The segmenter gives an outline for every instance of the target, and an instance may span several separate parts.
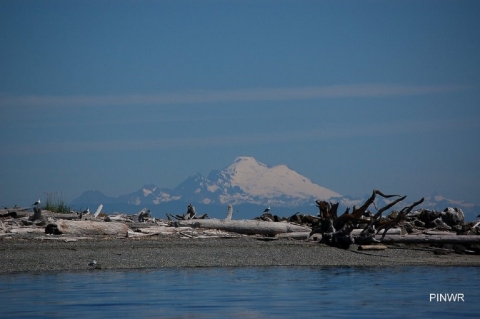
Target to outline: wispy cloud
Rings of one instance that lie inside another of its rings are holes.
[[[41,145],[37,144],[22,143],[9,146],[12,154],[21,155],[60,153],[136,151],[195,149],[199,148],[204,149],[231,146],[273,144],[279,144],[300,141],[320,141],[364,137],[389,136],[407,134],[418,134],[429,132],[443,131],[447,129],[455,130],[464,129],[478,129],[480,123],[474,119],[453,119],[446,123],[440,120],[421,120],[392,123],[382,123],[374,126],[368,125],[357,125],[346,127],[327,127],[309,130],[301,130],[277,132],[253,133],[248,133],[236,135],[225,135],[190,137],[151,138],[74,141],[42,142]]]
[[[351,85],[341,85],[310,87],[277,88],[214,91],[193,91],[173,93],[153,94],[113,95],[89,96],[82,95],[68,96],[41,96],[37,95],[19,96],[0,96],[0,106],[60,107],[79,106],[112,106],[135,105],[166,105],[223,102],[248,101],[274,101],[356,97],[377,97],[406,96],[430,94],[438,94],[468,90],[472,86],[447,85],[427,86],[415,85],[356,84]]]

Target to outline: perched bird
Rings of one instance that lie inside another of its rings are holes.
[[[270,205],[269,207],[265,209],[263,213],[268,213],[270,210]]]
[[[98,261],[94,260],[92,261],[87,265],[92,269],[101,269],[101,265],[98,263],[96,262]]]
[[[37,206],[41,203],[40,199],[39,199],[31,206]]]
[[[90,211],[88,207],[87,208],[86,210],[82,212],[82,215],[85,215],[90,214]]]

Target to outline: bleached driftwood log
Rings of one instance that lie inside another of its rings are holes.
[[[79,219],[79,215],[75,213],[56,213],[45,210],[43,210],[42,213],[45,217],[50,217],[56,219],[60,219],[75,220]]]
[[[388,248],[384,245],[380,245],[378,244],[376,245],[360,245],[358,248],[358,250],[384,250]]]
[[[76,221],[62,220],[58,220],[54,223],[50,224],[45,228],[45,232],[51,234],[71,234],[79,236],[96,235],[106,235],[127,237],[129,228],[126,224],[120,223],[110,223],[91,221]]]
[[[113,221],[118,222],[133,222],[133,219],[128,217],[128,216],[124,214],[121,214],[117,215],[112,215],[105,217],[104,221],[107,222]]]
[[[391,228],[387,230],[387,235],[402,235],[401,230],[400,228]],[[360,235],[363,230],[364,229],[355,229],[350,233],[354,236],[356,236]]]
[[[404,235],[406,236],[398,235],[386,235],[381,242],[386,244],[397,243],[427,244],[433,243],[438,244],[469,244],[480,243],[480,235],[425,235],[419,234],[421,235]]]
[[[97,218],[101,212],[101,211],[103,208],[103,204],[100,204],[97,209],[94,215],[95,218]]]
[[[19,234],[36,233],[42,233],[44,232],[43,228],[33,227],[11,227],[13,228],[9,229],[9,233],[14,234]]]
[[[43,218],[41,209],[37,207],[34,207],[34,214],[27,219],[30,221],[42,220]]]
[[[230,220],[232,219],[233,211],[233,207],[230,203],[228,206],[228,210],[227,215],[225,219],[226,220]]]
[[[285,233],[277,234],[276,237],[278,238],[295,239],[302,240],[300,239],[305,239],[305,240],[309,238],[310,232],[288,232],[290,233]]]
[[[309,227],[301,226],[282,222],[276,223],[254,220],[230,220],[208,219],[202,220],[178,220],[175,224],[179,226],[187,226],[199,228],[203,228],[216,229],[243,234],[251,235],[260,234],[258,235],[274,236],[282,233],[305,232],[310,232],[311,230]]]

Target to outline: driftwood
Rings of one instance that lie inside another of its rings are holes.
[[[382,230],[384,230],[382,237],[382,239],[384,238],[388,230],[389,229],[398,225],[400,221],[404,220],[407,214],[416,206],[420,204],[424,201],[424,198],[421,198],[420,200],[407,207],[403,208],[397,215],[398,216],[393,219],[385,221],[379,221],[377,224],[377,233],[378,233]],[[376,222],[375,218],[374,221]]]
[[[421,234],[419,235],[404,235],[406,236],[398,235],[387,235],[383,238],[382,243],[386,243],[390,244],[399,243],[424,244],[480,244],[480,236],[476,235],[427,235]]]
[[[343,228],[346,223],[350,222],[356,225],[363,223],[365,224],[369,221],[361,217],[370,217],[367,211],[368,207],[373,204],[377,194],[385,198],[398,197],[400,195],[386,195],[378,190],[373,190],[371,197],[358,209],[354,206],[350,215],[349,213],[349,209],[341,216],[333,220],[333,225],[335,229],[339,229]],[[381,212],[395,205],[390,204],[380,210]],[[403,199],[399,199],[394,202],[395,204],[407,197],[405,196],[401,198]]]
[[[310,233],[309,231],[307,232],[293,232],[277,234],[276,237],[279,238],[296,239],[300,240],[304,240],[308,239]]]
[[[27,219],[30,221],[44,220],[42,214],[41,209],[36,206],[34,208],[34,214]]]
[[[384,245],[360,245],[358,248],[358,250],[384,250],[388,248]]]
[[[180,220],[173,223],[174,226],[188,226],[196,228],[200,228],[215,229],[234,233],[250,235],[256,235],[273,236],[284,233],[310,232],[311,228],[304,226],[296,225],[285,222],[275,222],[260,220],[232,220],[233,210],[233,206],[229,205],[226,219],[222,220],[218,219],[200,219]]]
[[[79,219],[79,215],[76,213],[56,213],[45,210],[43,210],[42,213],[42,215],[46,217],[50,217],[56,219],[77,220]]]
[[[3,211],[5,212],[0,212],[0,218],[12,217],[15,218],[17,217],[17,212],[15,211]]]
[[[204,219],[209,218],[208,214],[204,214],[200,216],[196,216],[196,212],[194,206],[190,204],[187,207],[187,213],[182,215],[174,215],[166,213],[166,215],[168,220],[172,220],[172,218],[177,220],[181,220],[200,219]]]
[[[322,234],[322,242],[326,243],[332,246],[348,249],[351,244],[355,243],[361,245],[366,245],[381,241],[391,228],[395,227],[406,218],[406,215],[416,206],[423,202],[424,198],[403,209],[393,219],[383,219],[382,213],[391,208],[406,198],[406,196],[394,195],[387,195],[378,190],[373,190],[372,194],[363,205],[358,208],[354,206],[351,213],[348,207],[342,216],[337,217],[338,203],[329,203],[325,201],[316,201],[319,212],[320,223],[314,227],[310,235],[311,236],[316,233]],[[375,204],[375,199],[377,195],[381,196],[385,198],[400,197],[381,209],[380,208],[374,216],[368,211],[368,207]],[[355,236],[351,233],[361,224],[365,225],[359,235]],[[383,234],[382,239],[378,240],[374,236],[383,229]]]
[[[146,208],[143,208],[137,215],[137,221],[140,222],[144,222],[146,219],[147,218],[151,217],[150,210]]]
[[[98,218],[99,214],[100,214],[102,209],[103,209],[103,204],[100,204],[97,209],[95,213],[94,212],[94,217],[97,218]]]
[[[401,228],[391,228],[387,230],[387,235],[402,235],[402,231]],[[355,229],[350,233],[354,236],[358,236],[365,230],[361,229]]]
[[[127,237],[129,228],[126,224],[120,223],[110,223],[90,221],[79,221],[57,220],[57,221],[46,226],[45,233],[50,234],[70,234],[79,236],[98,235],[107,235],[116,236]]]
[[[260,234],[258,235],[273,236],[283,233],[304,232],[311,232],[310,228],[303,226],[295,225],[287,223],[277,223],[255,220],[231,220],[209,219],[203,220],[180,220],[174,223],[179,226],[188,226],[196,228],[203,228],[216,229],[243,234],[251,235]]]
[[[232,219],[233,211],[233,207],[230,203],[228,206],[227,218],[226,216],[225,220],[230,220]]]

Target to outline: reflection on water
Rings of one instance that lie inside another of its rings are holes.
[[[480,267],[392,267],[388,268],[336,267],[264,267],[260,268],[194,268],[129,271],[111,271],[95,270],[84,272],[70,272],[39,274],[12,274],[0,276],[2,317],[22,316],[27,317],[127,317],[224,318],[357,317],[379,318],[392,317],[433,317],[438,318],[467,317],[478,318],[480,308]],[[464,293],[466,302],[429,302],[429,293]]]

